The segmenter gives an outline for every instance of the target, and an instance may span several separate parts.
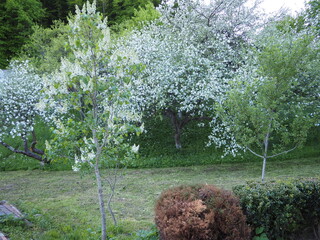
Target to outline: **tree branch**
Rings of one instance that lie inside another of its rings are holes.
[[[25,150],[27,151],[23,151],[15,148],[4,142],[0,140],[0,144],[8,149],[13,152],[16,153],[22,154],[29,157],[33,158],[42,162],[47,162],[46,159],[43,159],[42,156],[39,155],[28,150],[30,149]]]
[[[283,152],[270,156],[266,157],[269,158],[276,157],[277,156],[288,153],[296,149],[298,147],[296,146],[294,147],[293,148]]]
[[[261,158],[263,158],[263,156],[258,154],[252,150],[248,147],[245,148],[247,149],[253,154]]]

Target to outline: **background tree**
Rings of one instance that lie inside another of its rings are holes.
[[[60,69],[45,80],[44,90],[46,94],[48,106],[54,108],[54,114],[55,132],[60,138],[65,139],[69,138],[69,143],[76,140],[79,147],[73,151],[75,159],[74,170],[80,170],[84,166],[92,167],[96,178],[101,217],[102,239],[107,239],[106,224],[105,203],[100,168],[115,166],[119,164],[124,164],[125,159],[131,155],[131,151],[137,151],[137,146],[132,148],[124,141],[124,136],[131,132],[140,131],[132,122],[139,120],[139,116],[133,113],[128,106],[130,102],[130,75],[133,71],[131,67],[133,59],[122,54],[121,48],[112,55],[109,31],[106,18],[104,20],[101,14],[96,13],[96,5],[95,0],[91,5],[88,1],[81,11],[77,7],[75,17],[69,21],[71,32],[69,36],[69,46],[73,54],[73,57],[63,59]],[[114,191],[117,178],[108,176],[107,181],[111,189],[108,202],[108,210],[116,223],[110,204]]]
[[[108,17],[108,25],[111,26],[119,24],[134,17],[135,11],[139,10],[139,8],[145,8],[148,4],[152,3],[154,6],[158,6],[161,2],[161,0],[137,0],[133,1],[129,0],[96,0],[97,7],[97,11],[101,12],[104,16]],[[83,0],[67,0],[69,6],[69,10],[74,11],[74,6],[76,5],[81,6],[87,1]]]
[[[141,61],[146,67],[141,77],[135,83],[136,87],[135,96],[139,106],[148,115],[162,114],[170,119],[174,132],[175,145],[177,149],[181,148],[180,136],[185,125],[193,120],[208,119],[207,112],[212,109],[213,103],[219,101],[227,86],[226,80],[232,78],[237,68],[244,62],[243,55],[243,48],[247,43],[251,31],[254,31],[257,20],[254,10],[256,6],[251,9],[245,6],[245,1],[231,1],[227,0],[219,1],[211,1],[211,5],[203,5],[198,1],[186,1],[179,1],[177,5],[161,5],[159,9],[161,17],[146,27],[132,33],[132,35],[124,40],[128,46],[136,51]]]
[[[306,16],[306,20],[309,26],[313,27],[317,32],[317,33],[319,37],[320,31],[320,2],[316,0],[312,0],[307,2]]]
[[[39,23],[44,15],[44,11],[42,8],[41,2],[38,0],[8,0],[0,2],[0,23],[1,21],[0,30],[0,68],[4,68],[8,66],[10,60],[13,56],[17,55],[20,50],[21,46],[26,42],[27,36],[32,33],[32,27],[37,23]]]
[[[69,1],[65,0],[40,0],[45,11],[45,15],[40,24],[44,27],[49,27],[55,22],[53,21],[60,20],[66,22],[68,14],[69,14],[72,10],[73,14],[75,9],[74,4],[70,4]],[[81,1],[81,4],[83,4],[83,1]]]
[[[103,2],[102,6],[105,6],[105,16],[109,17],[108,18],[108,21],[110,25],[119,24],[134,17],[134,12],[140,8],[145,8],[146,4],[152,3],[156,8],[161,2],[161,0],[137,0],[133,1],[129,0],[100,0]]]
[[[61,21],[55,21],[51,27],[47,28],[37,25],[33,27],[33,34],[29,36],[27,42],[22,47],[18,57],[20,59],[26,59],[32,64],[39,74],[50,73],[59,68],[61,61],[61,57],[66,57],[70,54],[70,50],[66,46],[70,29],[69,25],[65,24]]]
[[[251,63],[238,72],[238,76],[233,83],[233,89],[229,91],[220,109],[220,115],[226,127],[219,129],[232,134],[229,139],[233,140],[233,144],[237,144],[257,156],[263,159],[262,176],[262,182],[265,178],[266,160],[293,150],[300,146],[305,142],[308,132],[315,122],[317,109],[313,97],[308,94],[311,89],[319,85],[319,79],[311,79],[315,74],[319,76],[319,44],[314,37],[302,32],[298,33],[288,26],[287,30],[279,29],[275,24],[265,29],[261,37],[257,41],[261,48]],[[224,143],[232,145],[229,140]]]
[[[134,9],[133,17],[122,22],[118,24],[116,24],[111,27],[112,31],[116,33],[118,37],[122,37],[126,35],[130,35],[132,31],[137,29],[141,29],[146,25],[147,25],[152,21],[160,17],[160,13],[156,10],[155,6],[150,2],[143,7],[140,6],[138,9]]]
[[[40,89],[42,88],[41,79],[28,64],[27,62],[17,63],[19,62],[14,62],[10,65],[10,69],[0,80],[1,87],[0,90],[0,119],[1,123],[0,128],[0,144],[13,152],[25,155],[45,163],[49,162],[44,155],[44,151],[36,148],[37,141],[34,127],[40,115],[40,111],[36,109],[36,105],[41,97]],[[22,147],[22,149],[13,145],[10,145],[7,140],[14,138]]]

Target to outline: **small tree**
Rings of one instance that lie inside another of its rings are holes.
[[[313,37],[303,33],[299,34],[290,28],[278,30],[276,25],[266,28],[259,41],[261,49],[254,57],[252,62],[238,72],[238,76],[233,83],[233,89],[229,91],[219,110],[224,127],[220,129],[220,136],[216,131],[212,139],[231,134],[228,141],[223,143],[241,147],[263,159],[262,176],[264,182],[266,163],[267,159],[292,151],[304,143],[309,129],[313,126],[317,114],[314,114],[317,110],[308,92],[315,83],[314,81],[307,81],[310,76],[314,75],[314,71],[319,71],[319,63],[317,56],[319,50]]]
[[[7,70],[6,72],[0,80],[0,144],[15,153],[22,154],[40,161],[47,164],[48,160],[44,156],[44,151],[36,148],[37,140],[35,130],[36,119],[39,119],[40,111],[35,107],[41,97],[40,91],[42,87],[41,80],[40,78],[29,65],[28,62],[12,62],[10,66],[10,70]],[[23,146],[22,150],[18,147],[9,144],[7,140],[14,138],[16,142],[20,138]],[[32,137],[31,144],[30,141],[30,137]]]
[[[112,163],[119,164],[119,159],[121,160],[137,149],[135,145],[132,149],[124,140],[124,136],[131,132],[140,130],[131,123],[139,120],[139,116],[130,111],[130,75],[133,71],[131,67],[134,59],[129,57],[124,57],[123,51],[117,50],[112,54],[109,31],[107,20],[103,19],[102,15],[96,12],[96,5],[95,0],[91,5],[88,1],[81,10],[77,7],[74,19],[69,20],[71,31],[69,38],[69,46],[74,56],[67,59],[63,59],[59,71],[46,78],[44,89],[47,97],[46,104],[54,110],[53,120],[55,124],[55,133],[62,139],[68,138],[72,146],[79,147],[72,151],[75,155],[74,170],[81,170],[83,166],[93,167],[97,183],[98,197],[100,206],[102,233],[102,239],[106,239],[107,235],[106,228],[106,219],[103,186],[100,169],[104,167],[112,166]],[[108,208],[116,224],[110,204],[116,181],[108,180],[112,191],[108,203]],[[76,141],[76,146],[71,142]]]

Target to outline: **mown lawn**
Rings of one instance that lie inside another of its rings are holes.
[[[98,204],[96,197],[96,187],[94,178],[90,175],[82,176],[78,173],[70,171],[47,171],[36,170],[32,171],[22,171],[0,172],[0,200],[6,200],[20,208],[34,224],[32,227],[27,227],[21,222],[6,221],[5,223],[0,223],[0,231],[5,232],[14,240],[33,239],[99,239],[100,219]],[[153,208],[156,200],[163,190],[177,185],[202,183],[213,184],[231,190],[233,186],[245,183],[247,181],[260,181],[261,161],[248,163],[235,163],[177,168],[147,169],[129,169],[124,171],[124,177],[118,186],[113,205],[119,223],[119,227],[113,227],[110,220],[108,228],[111,235],[116,239],[136,239],[133,234],[140,229],[149,229],[153,224],[154,213]],[[291,177],[315,177],[320,175],[320,158],[312,158],[279,161],[268,161],[267,166],[267,180]],[[103,171],[104,177],[109,172]]]

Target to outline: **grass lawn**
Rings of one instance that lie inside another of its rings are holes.
[[[97,199],[95,179],[90,175],[82,176],[78,173],[70,171],[47,171],[35,170],[33,171],[24,171],[0,172],[0,200],[6,200],[20,208],[34,224],[33,227],[27,227],[21,222],[10,222],[0,223],[0,231],[5,232],[14,240],[31,239],[99,239],[100,219]],[[118,186],[113,205],[119,223],[119,227],[112,227],[110,216],[108,227],[110,234],[116,236],[112,239],[136,239],[132,234],[141,229],[149,229],[153,224],[154,215],[153,210],[156,199],[163,190],[177,185],[202,183],[213,184],[231,190],[233,186],[245,183],[247,181],[259,181],[261,173],[261,161],[247,163],[231,163],[212,165],[177,168],[147,169],[126,169],[124,177]],[[312,158],[279,161],[268,161],[267,166],[266,179],[270,180],[291,177],[315,177],[320,175],[320,158]],[[102,172],[106,175],[107,171]]]

